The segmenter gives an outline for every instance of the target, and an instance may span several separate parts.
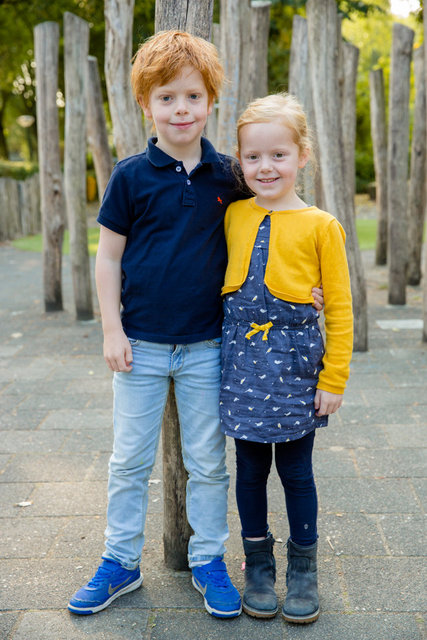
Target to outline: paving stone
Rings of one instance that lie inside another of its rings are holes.
[[[45,640],[49,638],[57,640],[82,640],[86,638],[93,640],[140,640],[147,627],[149,616],[148,612],[137,610],[124,610],[118,611],[113,607],[92,616],[78,616],[65,611],[33,611],[25,613],[14,635],[14,640]]]
[[[6,639],[13,628],[16,625],[19,618],[19,613],[0,612],[0,636],[2,639]]]
[[[315,477],[351,477],[357,475],[357,470],[355,466],[351,452],[338,445],[334,445],[328,448],[321,448],[315,446],[313,454],[313,465]]]
[[[50,453],[59,450],[62,446],[67,437],[67,433],[62,431],[36,431],[2,430],[1,432],[1,450],[13,453]]]
[[[367,478],[342,478],[338,480],[327,478],[317,478],[317,485],[319,500],[322,510],[329,512],[344,512],[387,513],[397,512],[406,513],[419,513],[419,507],[413,495],[409,480],[398,478],[375,479]]]
[[[23,502],[27,502],[31,500],[35,486],[36,485],[30,483],[8,484],[1,484],[0,499],[0,523],[2,518],[9,517],[15,517],[20,510],[25,511],[26,507],[19,507],[18,504]]]
[[[426,597],[425,586],[427,579],[425,567],[418,558],[399,558],[393,557],[383,558],[360,558],[356,559],[344,557],[341,559],[348,590],[350,605],[354,611],[364,611],[421,612],[426,610]]]
[[[376,555],[385,555],[387,554],[376,519],[371,516],[358,513],[344,514],[337,514],[320,512],[318,522],[319,539],[323,541],[323,547],[326,553],[331,554],[340,555],[344,554],[353,556]]]
[[[288,625],[286,640],[418,640],[422,640],[422,636],[415,620],[414,616],[403,614],[371,614],[367,615],[353,614],[339,615],[322,612],[317,622],[311,625]]]
[[[427,436],[426,432],[427,430],[425,425],[414,424],[410,425],[404,424],[389,424],[387,425],[383,425],[383,430],[390,445],[398,448],[402,446],[402,438],[404,438],[404,443],[406,447],[418,447],[425,441]]]
[[[47,516],[54,514],[58,516],[97,515],[102,515],[106,512],[107,490],[107,482],[94,481],[89,483],[77,482],[48,482],[37,485],[31,496],[32,506],[23,510],[23,517],[30,516]],[[16,489],[17,495],[25,496],[19,499],[23,500],[28,491],[24,482],[22,485],[11,485],[15,487],[21,487],[21,494]]]
[[[425,512],[427,505],[427,478],[413,478],[412,481],[412,486],[414,487],[416,498],[420,503],[421,507],[423,507]]]
[[[12,431],[23,430],[36,429],[41,425],[48,414],[48,409],[40,410],[23,410],[20,406],[16,406],[16,400],[12,397],[2,396],[2,413],[0,413],[0,429],[5,430],[14,430]],[[6,402],[10,406],[6,407]]]
[[[33,454],[16,454],[6,468],[4,472],[0,477],[0,482],[50,482],[73,481],[76,477],[83,479],[88,474],[88,470],[94,461],[94,454],[62,454],[53,453],[43,455]]]
[[[188,640],[200,637],[200,629],[203,629],[203,640],[224,640],[224,637],[255,639],[260,640],[283,640],[285,632],[284,624],[278,616],[272,620],[258,620],[242,614],[240,617],[228,620],[221,620],[208,615],[205,611],[187,611],[185,612],[176,612],[172,615],[168,612],[155,612],[149,624],[151,625],[150,640]]]
[[[426,448],[400,448],[396,450],[387,450],[389,451],[371,449],[363,452],[356,450],[355,453],[358,467],[362,476],[381,477],[398,477],[400,478],[421,477],[425,476],[426,470],[426,459],[427,461]]]
[[[104,550],[104,533],[106,526],[106,514],[102,515],[89,517],[84,516],[67,518],[64,525],[58,533],[55,539],[49,548],[49,556],[57,558],[64,557],[88,557],[92,558],[97,557],[99,565],[100,558]],[[157,539],[156,543],[158,546],[159,542]],[[92,568],[96,569],[97,565]],[[160,529],[158,527],[157,534]]]
[[[426,541],[425,537],[426,529],[426,516],[409,514],[405,515],[401,514],[389,514],[378,516],[378,520],[391,553],[394,556],[415,556],[422,557],[427,555]]]
[[[92,430],[101,428],[104,432],[112,427],[112,410],[107,408],[101,409],[83,408],[76,409],[70,408],[50,411],[41,425],[40,429],[65,429],[76,430],[85,429]]]
[[[66,522],[65,518],[48,517],[50,518],[20,518],[18,513],[16,518],[4,518],[0,521],[1,525],[2,534],[0,538],[0,557],[5,558],[36,558],[45,557],[48,553],[55,539],[63,528]]]

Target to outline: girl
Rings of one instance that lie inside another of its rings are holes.
[[[228,252],[228,265],[224,283],[223,372],[220,403],[223,432],[235,439],[237,467],[236,490],[246,562],[243,610],[254,617],[273,617],[276,613],[274,539],[268,529],[266,487],[272,460],[272,444],[275,443],[275,463],[284,489],[290,532],[288,543],[287,594],[282,613],[285,620],[300,623],[312,622],[319,617],[317,583],[317,498],[312,469],[312,452],[315,429],[327,425],[329,415],[341,406],[352,351],[353,331],[351,293],[342,226],[332,215],[304,203],[296,192],[297,173],[309,159],[311,150],[306,118],[299,103],[291,95],[279,94],[255,100],[246,109],[237,124],[238,156],[245,180],[255,197],[233,203],[227,209],[225,223]],[[325,310],[326,350],[317,322],[318,314],[312,306],[311,285],[323,285]]]

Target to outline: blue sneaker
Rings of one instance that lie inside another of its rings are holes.
[[[114,600],[120,596],[136,589],[142,584],[143,580],[139,567],[133,570],[124,569],[118,562],[104,558],[94,577],[74,594],[68,605],[68,609],[73,613],[81,615],[86,615],[95,613],[104,609]]]
[[[237,616],[241,613],[242,609],[241,600],[239,593],[232,583],[227,572],[226,566],[221,557],[218,557],[209,563],[201,566],[196,566],[192,568],[192,584],[204,597],[204,604],[207,611],[213,616],[223,618],[229,618]]]

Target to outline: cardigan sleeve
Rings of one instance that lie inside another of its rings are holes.
[[[323,360],[324,368],[320,373],[317,388],[333,393],[343,394],[349,374],[353,342],[353,321],[350,279],[345,248],[345,233],[341,225],[336,219],[332,219],[327,226],[319,247],[321,273],[325,307],[324,311],[325,315],[326,348]]]

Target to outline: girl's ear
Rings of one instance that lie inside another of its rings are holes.
[[[300,153],[298,164],[298,168],[301,169],[306,165],[310,158],[310,150],[307,148]]]

